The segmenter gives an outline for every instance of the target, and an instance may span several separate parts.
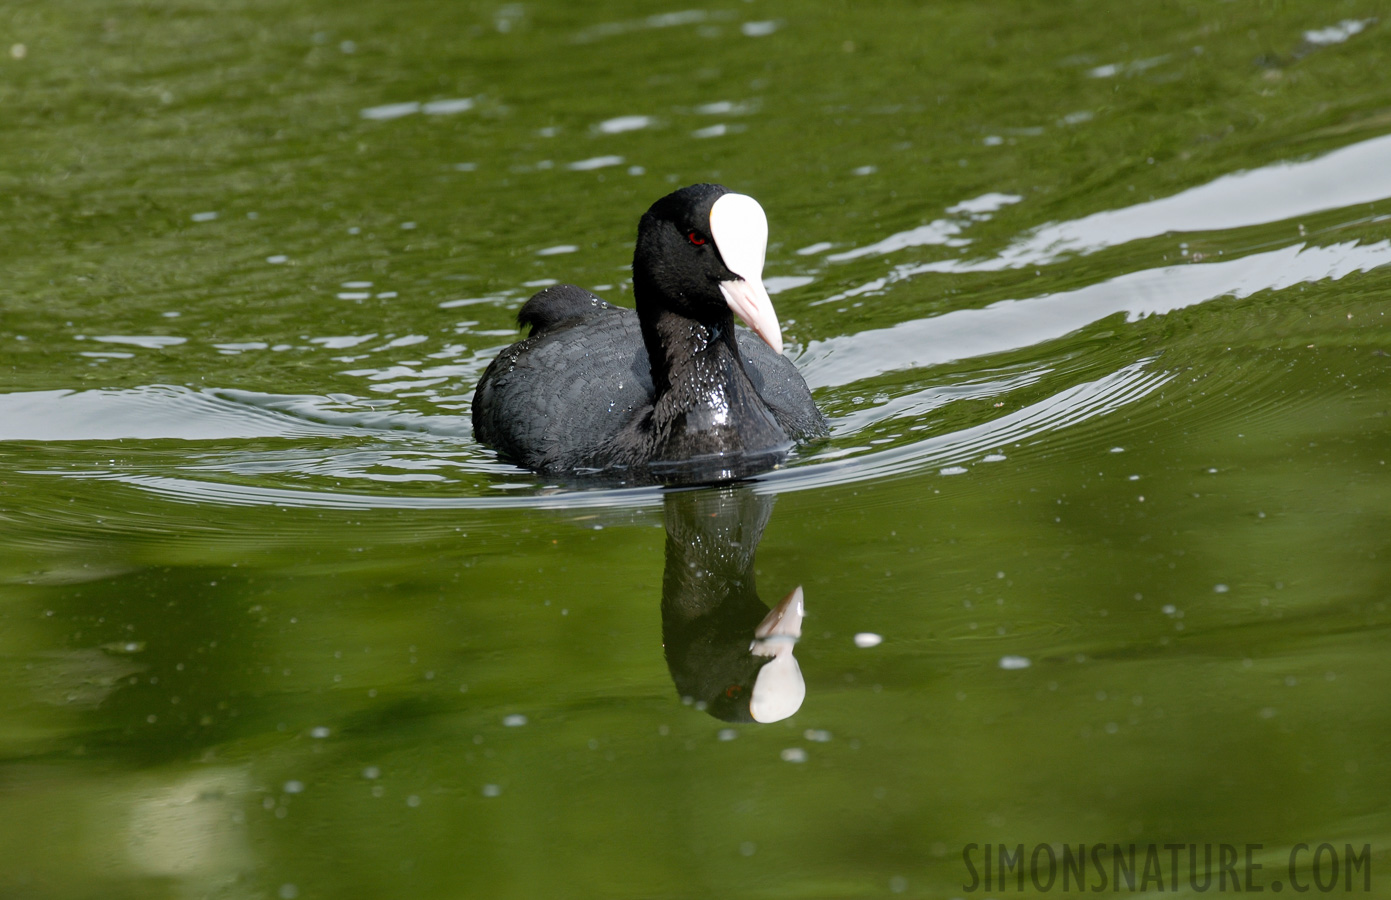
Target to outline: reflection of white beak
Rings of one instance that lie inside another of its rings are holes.
[[[754,655],[774,657],[760,669],[754,684],[750,704],[750,712],[753,719],[761,723],[777,722],[797,713],[805,698],[805,682],[792,650],[800,634],[804,612],[802,587],[798,586],[769,613],[756,629],[751,651]]]
[[[782,353],[783,346],[780,328],[772,303],[762,280],[762,272],[765,260],[768,229],[766,215],[756,200],[745,195],[731,193],[720,196],[712,206],[710,214],[711,233],[718,251],[727,268],[740,278],[719,283],[729,308],[778,353]]]

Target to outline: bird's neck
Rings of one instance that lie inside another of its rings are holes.
[[[682,460],[713,453],[745,453],[766,452],[790,442],[755,389],[739,355],[732,315],[727,314],[713,322],[701,322],[664,310],[643,320],[643,336],[651,363],[655,395],[652,422],[659,459]]]

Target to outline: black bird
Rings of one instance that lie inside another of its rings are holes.
[[[767,236],[766,216],[756,200],[718,185],[697,183],[657,200],[640,220],[633,264],[634,311],[613,306],[573,284],[553,286],[534,295],[518,313],[519,324],[530,327],[529,337],[503,350],[483,374],[472,401],[474,436],[514,463],[546,473],[604,473],[633,480],[714,481],[739,478],[783,462],[794,443],[827,434],[827,423],[794,365],[783,355],[780,328],[762,278]],[[754,335],[734,329],[734,313],[747,323]]]

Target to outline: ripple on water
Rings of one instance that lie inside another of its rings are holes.
[[[1005,458],[1007,449],[1049,440],[1152,395],[1176,376],[1160,357],[1136,354],[1082,370],[1037,359],[1037,349],[1118,314],[1131,324],[1217,300],[1330,282],[1391,263],[1391,240],[1323,242],[1308,237],[1256,252],[1137,268],[1077,288],[1039,293],[809,341],[797,362],[823,405],[833,413],[831,441],[807,448],[786,467],[755,479],[760,492],[796,491],[925,471],[969,480],[976,464]],[[473,443],[466,410],[472,386],[499,347],[430,346],[427,334],[365,334],[307,338],[312,349],[355,351],[340,362],[372,359],[375,364],[340,372],[386,400],[371,400],[347,392],[314,396],[150,386],[126,390],[46,391],[0,395],[0,440],[81,443],[129,439],[225,442],[193,460],[185,454],[140,469],[58,463],[44,470],[54,474],[118,480],[159,494],[219,503],[362,507],[641,506],[659,501],[655,490],[544,486]],[[1391,197],[1391,136],[1357,143],[1313,159],[1234,173],[1166,198],[1033,228],[987,258],[892,263],[886,273],[815,304],[898,290],[923,278],[1041,266],[1170,232],[1230,231]],[[813,274],[825,266],[872,264],[883,257],[969,245],[968,227],[1024,202],[1018,195],[991,192],[954,204],[942,218],[818,260],[834,244],[820,241],[796,251]],[[188,343],[187,337],[160,335],[101,335],[94,342],[158,351]],[[441,301],[440,308],[516,304],[516,290],[488,296]],[[633,114],[603,121],[598,130],[615,134],[652,126],[654,120]],[[800,273],[769,278],[770,293],[805,288],[818,276]],[[225,355],[270,350],[265,341],[222,341],[210,346]],[[464,339],[514,336],[469,320],[454,328]],[[284,448],[228,449],[226,440],[285,439]],[[931,424],[945,409],[980,408],[949,428]],[[956,364],[950,383],[901,375]],[[620,165],[624,158],[612,154],[569,164],[578,170]],[[421,104],[394,104],[379,117],[424,110]],[[370,295],[370,281],[347,281],[344,292]],[[573,252],[575,245],[553,245],[537,251],[543,256]],[[1035,359],[1001,366],[1000,359],[1033,350]],[[1258,402],[1249,412],[1257,417],[1271,405]],[[418,348],[412,359],[398,359],[405,348]],[[385,494],[362,489],[388,484]]]

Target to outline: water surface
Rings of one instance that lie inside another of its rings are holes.
[[[1257,844],[1268,891],[1297,843],[1372,846],[1373,888],[1384,889],[1391,841],[1387,635],[1391,374],[1391,93],[1382,10],[1374,3],[831,5],[772,0],[692,8],[641,5],[190,3],[18,4],[0,20],[0,806],[0,894],[28,897],[968,896],[967,844]],[[636,217],[674,186],[708,179],[757,197],[770,215],[767,274],[789,349],[832,423],[832,437],[732,493],[702,498],[550,481],[503,464],[472,440],[468,406],[477,376],[515,335],[515,309],[540,286],[566,280],[624,305]],[[808,615],[796,651],[807,694],[796,714],[772,725],[723,722],[676,689],[663,645],[664,574],[672,559],[673,509],[700,502],[754,508],[751,602],[770,606],[801,585]]]

